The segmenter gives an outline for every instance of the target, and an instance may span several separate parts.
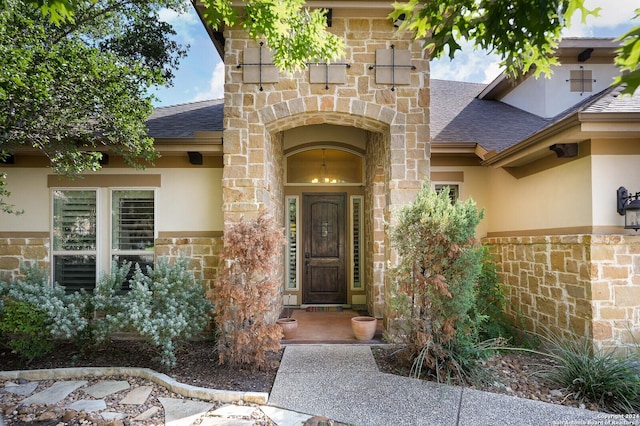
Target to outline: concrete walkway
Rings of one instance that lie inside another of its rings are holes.
[[[337,421],[360,426],[386,426],[409,425],[414,426],[507,425],[621,425],[640,424],[640,419],[627,419],[623,417],[503,395],[438,384],[379,372],[369,346],[351,345],[292,345],[287,346],[269,398],[269,405],[289,410],[323,416]]]

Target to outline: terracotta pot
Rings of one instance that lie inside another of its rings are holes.
[[[351,323],[353,332],[357,340],[371,340],[375,334],[377,323],[376,318],[368,316],[359,316],[351,318]]]
[[[285,340],[290,340],[295,338],[297,333],[297,326],[298,328],[297,320],[292,318],[280,318],[275,322],[281,327]]]

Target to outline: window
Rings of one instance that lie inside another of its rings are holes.
[[[302,151],[288,156],[286,159],[286,178],[287,184],[339,185],[349,185],[360,184],[364,181],[363,176],[363,160],[362,156],[347,151],[327,148]]]
[[[449,196],[452,204],[455,204],[459,197],[459,185],[457,184],[435,184],[434,188],[436,192],[436,193],[440,194],[446,188],[450,189],[449,190]]]
[[[287,269],[286,290],[298,290],[298,276],[297,272],[298,256],[298,242],[299,236],[298,225],[299,221],[298,216],[298,197],[294,196],[288,196],[286,199],[287,206],[286,235],[288,245],[286,254],[287,258]]]
[[[53,222],[52,226],[53,256],[53,281],[66,287],[69,292],[81,290],[92,290],[100,273],[109,271],[112,259],[120,264],[125,260],[140,264],[144,271],[147,265],[153,266],[155,233],[155,190],[113,190],[102,188],[87,190],[53,190]]]
[[[111,258],[120,265],[125,261],[130,261],[134,266],[137,262],[145,273],[147,266],[153,266],[154,254],[155,229],[154,225],[155,221],[154,194],[153,190],[114,190],[112,194],[112,213],[111,230],[112,234],[111,253]],[[132,266],[127,278],[131,278],[135,270]]]
[[[352,260],[351,283],[351,288],[354,290],[363,290],[362,264],[363,244],[363,231],[362,227],[363,221],[363,196],[351,196],[351,240]]]
[[[68,291],[76,291],[82,288],[88,289],[95,287],[97,254],[97,199],[95,190],[79,191],[68,191],[54,190],[53,195],[54,202],[53,211],[53,261],[54,281],[66,286]]]

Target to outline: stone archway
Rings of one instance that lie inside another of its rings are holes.
[[[264,207],[272,211],[276,218],[284,218],[283,131],[312,124],[328,124],[359,128],[368,132],[365,177],[365,227],[367,258],[364,270],[367,287],[367,303],[370,313],[378,317],[387,316],[385,297],[386,268],[393,258],[388,242],[387,227],[393,221],[392,213],[395,208],[411,201],[428,175],[429,165],[427,146],[428,129],[426,124],[407,125],[407,115],[390,107],[355,99],[342,100],[332,95],[308,99],[297,98],[269,105],[247,113],[245,120],[233,119],[235,126],[225,126],[224,141],[225,167],[223,177],[223,187],[225,226],[236,222],[240,216],[249,217]],[[245,121],[245,128],[238,126],[240,121]]]

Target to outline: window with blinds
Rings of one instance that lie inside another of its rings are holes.
[[[448,189],[449,193],[449,197],[451,202],[451,204],[455,204],[459,197],[459,185],[457,184],[436,184],[434,190],[435,188],[436,193],[440,194],[443,191]]]
[[[125,251],[129,252],[152,249],[154,245],[154,192],[150,190],[146,191],[133,191],[117,190],[112,192],[112,250],[117,251]]]
[[[287,267],[286,290],[294,290],[298,289],[298,276],[297,272],[298,258],[298,197],[294,196],[289,196],[287,199],[287,211],[288,211],[286,227],[287,249],[286,255],[287,259]]]
[[[67,291],[76,291],[82,289],[94,289],[96,279],[97,231],[97,198],[95,190],[55,190],[53,194],[53,230],[52,234],[53,248],[53,273],[55,282],[66,287]]]
[[[112,236],[112,258],[120,265],[126,261],[132,262],[132,267],[123,286],[125,290],[129,288],[128,282],[135,272],[135,263],[139,264],[144,274],[149,266],[153,267],[155,234],[155,203],[154,190],[113,190],[112,195],[112,220],[111,224]]]
[[[120,265],[125,261],[139,264],[145,273],[148,265],[153,268],[155,236],[155,190],[109,190],[104,188],[96,190],[53,190],[53,223],[52,227],[53,255],[52,263],[54,281],[64,287],[68,293],[82,289],[91,291],[95,286],[98,275],[103,272],[107,272],[113,259]],[[135,270],[132,268],[127,278],[131,278]],[[110,195],[111,203],[106,202]],[[111,242],[107,241],[110,234]]]
[[[352,289],[357,290],[363,289],[362,270],[363,237],[363,230],[362,226],[363,218],[363,197],[359,196],[353,196],[351,199],[351,212],[352,216],[351,221],[352,225],[351,230],[352,265],[352,275],[351,279],[352,285]]]

